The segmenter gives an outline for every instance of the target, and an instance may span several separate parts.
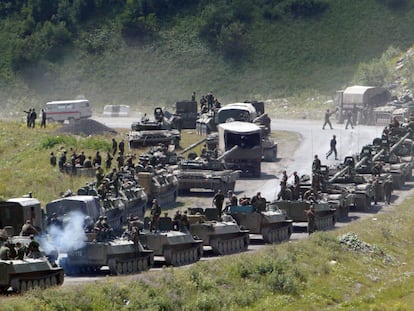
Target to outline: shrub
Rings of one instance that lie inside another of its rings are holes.
[[[291,0],[287,2],[289,3],[284,4],[284,12],[291,15],[296,18],[301,17],[310,17],[324,13],[329,7],[329,5],[327,2],[318,0]]]

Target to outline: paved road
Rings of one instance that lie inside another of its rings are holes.
[[[373,138],[381,135],[382,127],[366,126],[357,126],[352,130],[345,130],[343,125],[334,125],[334,129],[321,130],[322,122],[310,120],[272,120],[272,131],[291,131],[301,134],[298,148],[292,148],[288,145],[279,146],[279,154],[281,158],[275,163],[263,163],[263,173],[261,179],[244,179],[237,182],[235,191],[238,196],[246,195],[251,196],[260,191],[269,200],[273,200],[278,191],[279,177],[282,171],[286,169],[289,175],[296,170],[299,175],[311,173],[311,166],[314,154],[318,154],[324,164],[335,165],[341,162],[345,156],[359,152],[363,146],[372,142]],[[379,212],[385,212],[393,207],[381,204],[373,206],[369,212],[350,212],[348,221],[337,223],[336,227],[346,226],[349,222],[374,215]],[[120,129],[128,129],[131,123],[137,119],[134,118],[93,118],[110,127]],[[198,194],[177,199],[193,202],[194,206],[204,207],[211,206],[212,193],[196,193]],[[68,286],[102,279],[102,275],[83,277],[66,277],[64,286]],[[335,134],[338,142],[337,147],[339,160],[335,161],[333,157],[327,161],[324,156],[329,149],[329,141]],[[394,197],[396,204],[401,202],[404,198],[413,193],[414,182],[405,184],[403,191],[397,191]],[[303,239],[307,237],[305,223],[298,223],[296,227],[296,232],[292,235],[291,240]],[[252,235],[252,243],[249,247],[249,251],[254,251],[264,246],[258,235]],[[162,261],[156,265],[156,270],[160,270],[162,266]],[[202,257],[202,260],[211,260],[214,256]],[[103,275],[107,274],[103,271]]]

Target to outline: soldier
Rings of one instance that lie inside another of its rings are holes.
[[[250,205],[250,200],[245,194],[239,201],[239,205],[243,206]]]
[[[77,159],[78,163],[82,166],[84,166],[84,163],[86,159],[86,157],[84,153],[84,151],[82,151],[80,155],[78,155]]]
[[[60,171],[64,171],[64,167],[66,163],[67,160],[66,155],[67,153],[65,149],[61,155],[59,159],[59,167]]]
[[[57,159],[53,151],[52,153],[51,151],[50,156],[50,165],[54,167],[57,165]]]
[[[309,235],[316,231],[317,229],[315,218],[315,210],[313,205],[312,203],[310,207],[307,211],[306,209],[305,211],[308,221],[307,231]]]
[[[152,203],[151,212],[151,222],[150,231],[157,230],[158,228],[159,220],[161,213],[161,208],[159,204],[158,203],[157,199],[153,199]]]
[[[385,201],[388,206],[391,202],[391,198],[393,189],[393,183],[392,178],[390,175],[384,182],[384,187]]]
[[[21,260],[23,260],[27,251],[27,249],[21,242],[17,242],[16,245],[15,252],[16,250],[16,259]]]
[[[257,192],[257,194],[256,195],[252,197],[251,201],[251,205],[256,209],[254,210],[261,212],[266,210],[266,199],[261,196],[261,192]]]
[[[228,192],[228,196],[226,204],[226,208],[232,206],[237,206],[238,204],[238,200],[236,196],[234,195],[233,191],[229,190]]]
[[[34,239],[34,235],[30,235],[30,243],[29,243],[26,251],[26,255],[31,258],[39,258],[41,257],[41,253],[39,248],[40,246],[40,244]]]
[[[98,165],[96,168],[96,174],[95,172],[96,178],[96,186],[99,187],[99,184],[100,186],[102,182],[104,177],[104,173],[102,167]]]
[[[174,216],[173,221],[173,230],[178,231],[182,230],[181,229],[181,224],[182,216],[179,210],[177,210]]]
[[[30,116],[30,124],[32,128],[35,128],[35,122],[37,118],[37,113],[35,112],[35,108],[33,108],[31,113]]]
[[[312,165],[312,172],[315,173],[320,173],[321,169],[321,162],[319,158],[318,159],[318,155],[315,155],[314,158]]]
[[[294,171],[293,175],[294,177],[294,183],[292,196],[293,200],[298,200],[300,196],[300,179],[297,173],[297,171]]]
[[[348,128],[350,125],[352,129],[354,129],[353,120],[352,122],[353,118],[353,113],[351,110],[347,112],[347,120],[346,124],[345,129],[349,129]]]
[[[326,159],[328,159],[331,154],[334,153],[335,157],[335,160],[338,160],[337,156],[337,152],[336,145],[337,144],[336,139],[336,135],[333,135],[332,139],[330,141],[330,149],[326,155]]]
[[[7,260],[11,259],[10,256],[10,249],[9,244],[10,243],[6,242],[0,247],[0,260]]]
[[[42,107],[41,112],[41,123],[40,127],[42,128],[46,128],[46,113],[44,109]]]
[[[280,182],[280,186],[281,188],[278,194],[277,199],[278,200],[282,199],[283,200],[292,200],[292,194],[291,190],[287,188],[287,185],[284,181]]]
[[[106,159],[105,161],[106,169],[110,169],[112,164],[111,165],[113,158],[114,157],[112,157],[110,152],[108,150],[107,152]]]
[[[26,220],[25,224],[22,227],[20,234],[20,236],[26,236],[35,235],[39,234],[38,230],[32,225],[30,220]]]
[[[102,162],[102,158],[99,151],[97,151],[93,160],[93,166],[97,167],[100,166],[101,166]]]
[[[117,151],[118,144],[116,140],[114,139],[116,138],[112,138],[112,156],[116,156],[115,155]]]
[[[333,129],[332,125],[330,121],[330,117],[336,112],[332,111],[331,113],[329,109],[327,109],[325,113],[324,119],[324,123],[322,129],[324,130],[326,125],[329,125],[331,129]]]
[[[380,186],[379,179],[378,177],[374,177],[372,180],[372,186],[374,202],[376,204],[378,203],[380,194]]]
[[[120,141],[118,146],[120,154],[123,155],[124,155],[125,147],[125,145],[124,140],[122,140]]]
[[[282,173],[282,174],[281,182],[285,182],[283,183],[287,184],[288,178],[288,176],[286,171],[285,169]]]
[[[380,161],[377,161],[372,169],[372,175],[375,177],[380,177],[382,170],[382,165]]]
[[[90,156],[88,156],[85,160],[83,164],[83,167],[86,168],[90,168],[94,167],[92,165],[92,157]]]
[[[191,97],[191,101],[194,102],[196,101],[196,93],[194,90]]]
[[[221,189],[219,189],[215,195],[213,199],[213,204],[216,208],[219,216],[221,219],[222,213],[222,208],[224,200],[224,195]]]
[[[117,160],[118,168],[119,170],[123,167],[124,163],[124,157],[122,153],[121,152],[120,150],[118,156],[116,160]]]
[[[27,115],[26,117],[27,127],[29,128],[31,126],[31,122],[29,121],[31,121],[30,116],[31,118],[31,108],[27,111],[24,110],[24,111]]]

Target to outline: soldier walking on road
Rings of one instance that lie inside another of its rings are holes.
[[[328,108],[325,113],[324,119],[324,123],[322,129],[324,130],[326,125],[329,125],[331,129],[333,129],[332,125],[330,121],[330,117],[336,112],[334,111],[330,112],[330,111]]]
[[[337,144],[336,139],[336,135],[333,135],[333,136],[330,142],[330,149],[326,155],[326,159],[328,159],[331,154],[334,153],[335,157],[335,160],[338,160],[337,156],[337,152],[336,145]]]

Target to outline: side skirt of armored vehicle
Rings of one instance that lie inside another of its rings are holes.
[[[147,270],[153,265],[154,260],[153,251],[144,249],[140,243],[136,244],[132,241],[120,238],[109,241],[100,242],[94,241],[86,242],[85,246],[79,249],[67,253],[67,257],[63,257],[59,263],[64,269],[67,275],[88,273],[92,273],[98,271],[104,266],[109,266],[110,274],[115,275],[136,273]]]
[[[261,212],[255,211],[254,207],[250,205],[244,206],[231,206],[228,213],[235,219],[240,226],[247,229],[254,234],[261,234],[265,243],[278,243],[287,240],[289,240],[293,230],[292,220],[287,219],[286,215],[279,211],[270,211],[272,210]]]
[[[202,240],[204,246],[210,246],[214,254],[219,255],[224,255],[246,251],[250,242],[248,230],[242,230],[234,219],[229,215],[224,215],[221,221],[217,220],[218,217],[214,220],[205,216],[213,214],[208,211],[217,212],[215,208],[207,208],[204,210],[200,208],[189,209],[190,214],[188,217],[190,224],[190,231],[192,235],[196,236]]]
[[[5,292],[11,287],[14,292],[23,292],[35,288],[40,288],[42,289],[58,285],[62,285],[64,280],[64,273],[62,268],[56,267],[52,267],[48,260],[45,258],[36,259],[28,258],[24,260],[0,260],[0,292]]]
[[[239,177],[239,171],[227,170],[222,171],[204,170],[179,170],[177,174],[178,180],[179,193],[183,193],[188,192],[192,189],[204,189],[211,190],[215,192],[219,190],[223,190],[223,193],[227,193],[229,190],[234,191],[236,181]]]
[[[154,251],[154,255],[164,257],[166,265],[179,266],[193,263],[199,261],[203,253],[203,241],[201,240],[194,239],[190,232],[185,232],[172,230],[172,220],[168,217],[161,217],[159,221],[159,230],[153,231],[148,230],[147,228],[142,231],[139,237],[141,242],[146,248]]]
[[[286,212],[287,216],[295,222],[307,222],[308,220],[305,211],[310,209],[311,203],[307,201],[293,201],[284,200],[280,201],[273,201],[270,206],[275,205],[282,210]],[[335,217],[336,209],[331,207],[328,202],[320,202],[313,205],[315,209],[315,219],[318,230],[325,230],[333,228],[335,225],[336,220]]]

